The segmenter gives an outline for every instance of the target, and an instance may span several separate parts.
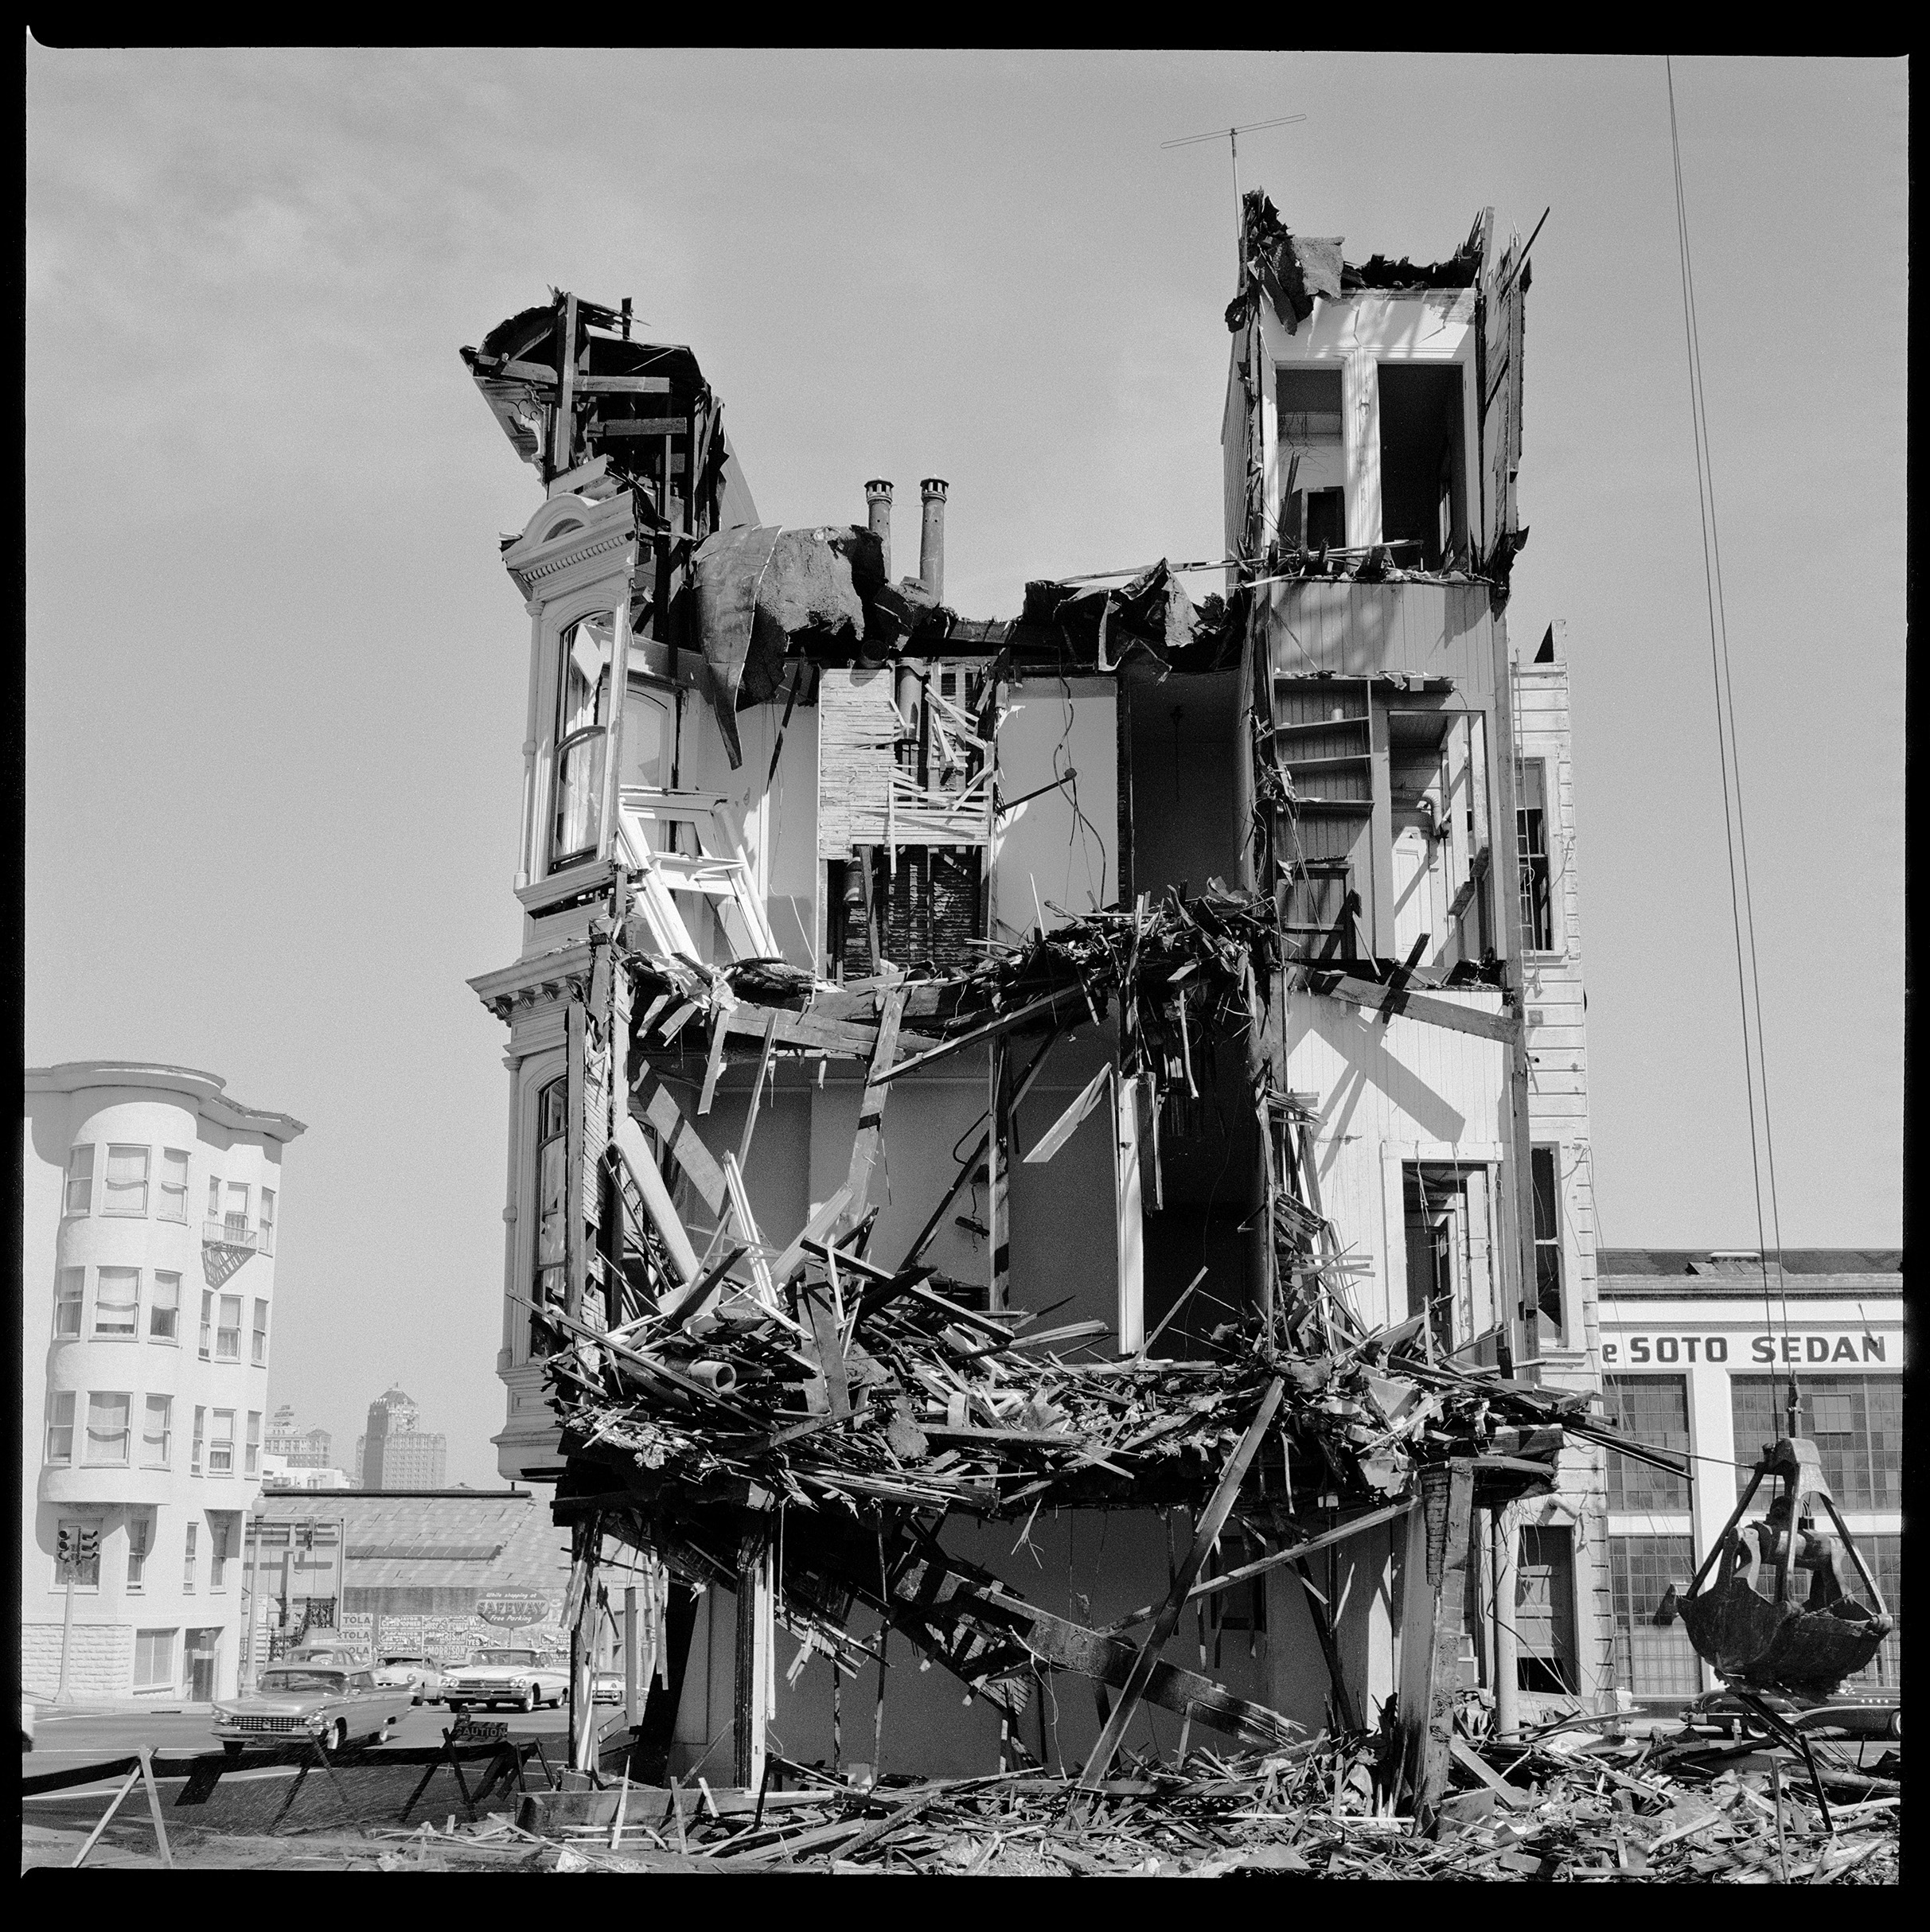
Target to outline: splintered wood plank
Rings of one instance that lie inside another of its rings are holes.
[[[868,1206],[871,1182],[882,1144],[882,1117],[890,1089],[885,1076],[895,1055],[907,994],[903,984],[893,986],[885,995],[875,1042],[861,1100],[847,1182],[850,1194],[841,1223],[846,1229],[863,1217]]]
[[[727,1195],[722,1169],[664,1083],[653,1071],[646,1070],[634,1090],[630,1109],[655,1131],[714,1217],[723,1213]]]

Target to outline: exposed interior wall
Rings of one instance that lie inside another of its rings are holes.
[[[993,866],[992,937],[1008,941],[1020,940],[1038,924],[1041,905],[1048,930],[1063,921],[1051,907],[1077,917],[1115,902],[1119,891],[1117,854],[1118,777],[1116,688],[1111,677],[1033,677],[1009,687],[1008,712],[997,734],[1000,797],[1012,800],[1047,785],[1070,769],[1074,781],[1016,807],[1000,818]]]

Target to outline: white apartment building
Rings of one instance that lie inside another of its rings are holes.
[[[62,1685],[72,1699],[207,1698],[233,1692],[243,1620],[243,1521],[259,1494],[283,1148],[306,1129],[290,1116],[240,1105],[215,1075],[172,1066],[95,1061],[28,1069],[25,1076],[22,1190],[21,1664],[25,1692],[51,1696]],[[61,1531],[94,1533],[98,1552],[88,1560],[61,1564]]]

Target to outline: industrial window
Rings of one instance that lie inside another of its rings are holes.
[[[614,621],[608,613],[579,620],[565,630],[559,641],[560,659],[552,783],[549,867],[552,872],[595,855],[601,842],[601,819],[610,699],[610,675]]]
[[[76,1267],[60,1269],[57,1277],[57,1299],[54,1330],[56,1338],[77,1338],[82,1333],[83,1307],[84,1294],[84,1268]]]
[[[1615,1430],[1653,1447],[1686,1456],[1690,1450],[1687,1382],[1682,1376],[1608,1376],[1603,1382],[1606,1419]],[[1690,1486],[1687,1478],[1658,1469],[1610,1451],[1608,1457],[1608,1502],[1611,1510],[1687,1513],[1690,1507]]]
[[[76,1552],[72,1560],[63,1563],[59,1556],[60,1542],[57,1541],[54,1572],[55,1587],[63,1588],[71,1581],[76,1589],[97,1589],[99,1583],[99,1521],[96,1519],[62,1519],[57,1525],[57,1536],[65,1540],[68,1547]],[[81,1533],[89,1531],[95,1533],[94,1553],[89,1557],[79,1555]]]
[[[185,1533],[182,1586],[184,1591],[191,1593],[195,1591],[197,1553],[198,1526],[196,1522],[190,1521],[185,1524]]]
[[[152,1512],[139,1510],[130,1512],[127,1519],[128,1548],[127,1561],[126,1587],[130,1593],[142,1593],[144,1590],[145,1566],[151,1546],[153,1521]],[[140,1681],[137,1661],[137,1685]]]
[[[1881,1591],[1886,1610],[1897,1626],[1883,1642],[1873,1661],[1850,1681],[1856,1684],[1899,1687],[1902,1607],[1901,1536],[1895,1534],[1877,1534],[1858,1538],[1858,1547]],[[1859,1599],[1866,1599],[1866,1594],[1859,1587],[1856,1592]]]
[[[272,1256],[276,1199],[275,1190],[264,1186],[259,1191],[259,1250],[264,1255]]]
[[[1553,913],[1546,797],[1546,765],[1542,760],[1524,760],[1517,765],[1519,800],[1517,817],[1523,945],[1529,951],[1557,951]]]
[[[143,1217],[147,1213],[150,1151],[146,1147],[109,1145],[102,1213],[114,1216]]]
[[[223,1294],[219,1299],[219,1319],[216,1334],[215,1359],[224,1361],[240,1361],[243,1297]]]
[[[1679,1618],[1664,1627],[1655,1622],[1655,1611],[1671,1583],[1685,1591],[1696,1568],[1693,1541],[1690,1536],[1614,1536],[1608,1538],[1612,1597],[1615,1626],[1614,1663],[1616,1685],[1637,1698],[1694,1698],[1702,1689],[1699,1661]]]
[[[97,1272],[93,1334],[98,1337],[134,1338],[138,1331],[139,1272],[135,1269],[103,1267]]]
[[[73,1391],[55,1391],[50,1395],[48,1411],[45,1460],[49,1465],[64,1466],[72,1464],[76,1397]]]
[[[193,1424],[191,1444],[190,1474],[199,1477],[203,1472],[205,1421],[206,1412],[205,1407],[196,1405],[193,1413]]]
[[[91,1145],[79,1145],[70,1150],[67,1173],[64,1212],[70,1215],[87,1215],[91,1210],[95,1148]]]
[[[175,1642],[177,1633],[174,1629],[137,1630],[132,1687],[136,1690],[170,1690],[174,1687]]]
[[[265,1366],[267,1363],[268,1305],[265,1299],[258,1298],[253,1301],[253,1320],[251,1334],[251,1361],[254,1365]]]
[[[1846,1511],[1901,1509],[1901,1381],[1896,1376],[1812,1376],[1800,1379],[1799,1431],[1816,1442],[1823,1474],[1838,1507]],[[1784,1432],[1788,1378],[1738,1375],[1730,1381],[1736,1459],[1749,1464]]]
[[[1462,455],[1463,374],[1457,364],[1406,362],[1378,366],[1382,542],[1393,547],[1396,564],[1436,571],[1465,551],[1467,510]]]
[[[208,1472],[211,1476],[232,1474],[236,1411],[218,1408],[212,1411],[212,1428],[208,1443]]]
[[[150,1303],[149,1338],[173,1343],[177,1340],[182,1276],[177,1272],[156,1271]]]
[[[183,1223],[188,1221],[189,1156],[185,1151],[170,1149],[164,1150],[161,1178],[159,1219]]]
[[[260,1412],[248,1412],[247,1417],[247,1432],[244,1447],[244,1474],[252,1477],[258,1474],[259,1460],[262,1417]]]
[[[214,1314],[215,1295],[212,1291],[203,1291],[201,1299],[198,1352],[201,1360],[211,1360]]]
[[[538,1092],[536,1104],[536,1160],[537,1222],[532,1299],[539,1307],[565,1302],[567,1290],[567,1081],[565,1076],[548,1082]]]
[[[1567,1527],[1523,1527],[1519,1554],[1515,1602],[1519,1688],[1534,1692],[1574,1696],[1579,1688],[1574,1593],[1573,1538]]]
[[[121,1392],[93,1392],[89,1393],[85,1459],[89,1465],[126,1467],[130,1461],[131,1394]]]
[[[1534,1201],[1537,1308],[1546,1340],[1559,1345],[1564,1339],[1561,1220],[1559,1209],[1559,1148],[1539,1145],[1530,1149],[1530,1163]]]
[[[167,1468],[170,1462],[172,1398],[166,1395],[149,1395],[146,1397],[142,1466],[152,1468]]]

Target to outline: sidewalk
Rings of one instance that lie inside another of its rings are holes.
[[[93,1699],[57,1704],[51,1695],[29,1692],[24,1700],[33,1707],[37,1727],[68,1718],[121,1716],[136,1714],[199,1716],[212,1715],[212,1703],[177,1700],[160,1701],[130,1697],[116,1700]]]

